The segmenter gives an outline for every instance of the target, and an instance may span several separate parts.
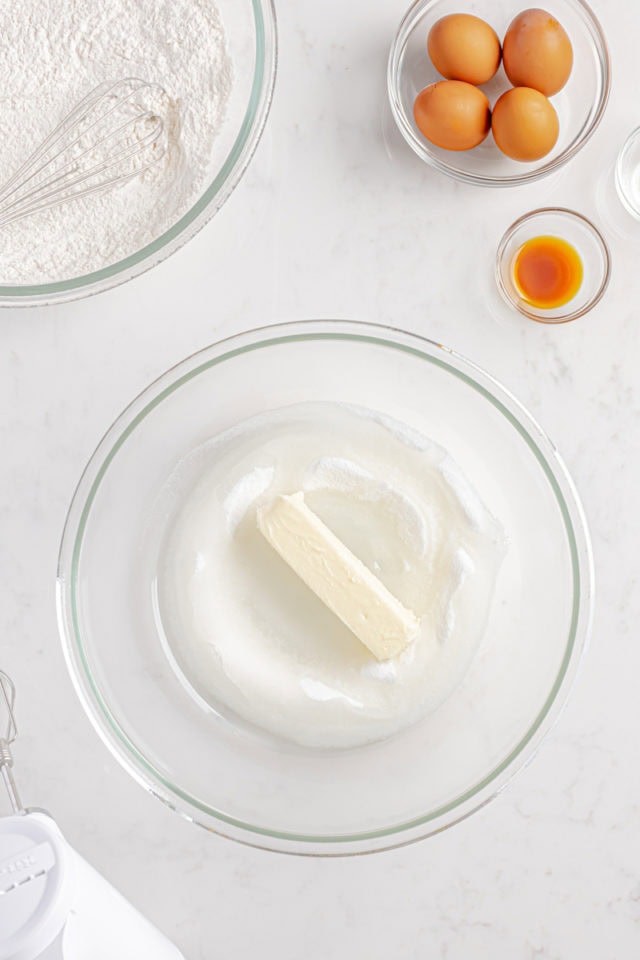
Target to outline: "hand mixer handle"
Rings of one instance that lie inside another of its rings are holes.
[[[24,813],[7,817],[0,817],[0,958],[7,960],[64,960],[63,940],[76,889],[75,860],[55,823],[43,813]]]

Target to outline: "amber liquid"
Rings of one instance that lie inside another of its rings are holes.
[[[513,262],[512,272],[514,282],[519,293],[528,304],[543,309],[554,309],[567,304],[579,292],[583,279],[583,265],[579,255],[573,246],[561,238],[553,236],[539,236],[525,242],[516,253]]]

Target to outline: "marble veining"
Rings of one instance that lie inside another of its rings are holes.
[[[281,58],[274,107],[264,139],[242,184],[214,221],[174,257],[134,282],[91,300],[46,309],[3,311],[0,359],[0,662],[17,681],[22,738],[16,748],[16,773],[26,802],[50,808],[73,843],[180,946],[189,960],[232,958],[415,960],[628,960],[640,950],[638,680],[640,673],[638,553],[640,534],[640,351],[638,331],[640,228],[618,209],[611,185],[612,163],[628,131],[639,122],[636,41],[640,27],[640,7],[621,0],[595,3],[612,51],[614,82],[611,105],[595,137],[569,167],[539,184],[508,191],[481,190],[448,181],[421,165],[394,130],[385,98],[385,60],[405,0],[279,3]],[[175,361],[216,339],[255,325],[303,317],[340,317],[392,323],[444,342],[478,362],[514,391],[550,433],[574,475],[592,528],[598,589],[593,639],[570,703],[536,758],[492,804],[460,826],[423,844],[370,858],[328,862],[285,858],[232,845],[181,821],[130,781],[94,735],[73,693],[60,653],[55,617],[54,578],[59,539],[73,485],[102,432],[132,396]],[[605,299],[586,319],[549,330],[511,314],[493,289],[494,247],[508,223],[530,208],[555,203],[576,208],[598,220],[612,247],[614,277]]]

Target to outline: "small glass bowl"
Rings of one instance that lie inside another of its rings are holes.
[[[630,133],[618,155],[615,171],[615,182],[618,195],[624,207],[634,217],[640,221],[640,126]]]
[[[599,302],[607,287],[610,277],[610,254],[607,244],[598,230],[587,218],[576,212],[562,208],[542,208],[522,216],[511,225],[504,235],[499,245],[496,257],[496,281],[500,292],[508,304],[530,319],[545,323],[563,323],[582,317]],[[525,242],[537,236],[555,236],[564,239],[576,249],[582,262],[584,271],[582,283],[576,295],[566,304],[560,307],[548,309],[535,307],[522,297],[513,278],[513,264],[516,253]]]
[[[554,149],[545,157],[533,163],[521,163],[504,156],[496,146],[491,133],[482,144],[472,150],[456,152],[442,149],[432,144],[422,135],[414,120],[413,107],[416,96],[426,86],[442,78],[431,64],[426,47],[429,30],[440,17],[461,12],[460,0],[416,0],[405,14],[392,45],[388,66],[388,94],[394,118],[404,138],[418,156],[431,166],[453,178],[478,185],[501,187],[536,181],[560,167],[577,154],[594,132],[604,113],[610,89],[610,61],[606,43],[600,24],[588,5],[580,0],[545,0],[544,7],[561,22],[571,39],[574,53],[573,69],[567,85],[551,99],[560,120],[560,135]],[[510,22],[525,6],[521,0],[485,0],[471,11],[483,18],[503,37]],[[511,86],[501,66],[493,79],[482,88],[493,105],[499,96]]]

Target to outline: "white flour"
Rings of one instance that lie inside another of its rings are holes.
[[[83,198],[0,229],[0,284],[54,281],[85,274],[128,256],[160,235],[191,207],[211,178],[209,174],[213,142],[222,125],[232,85],[232,71],[223,28],[214,0],[4,0],[0,9],[0,183],[4,183],[70,109],[98,84],[132,75],[161,85],[168,94],[169,150],[161,163],[126,185],[92,197]]]

